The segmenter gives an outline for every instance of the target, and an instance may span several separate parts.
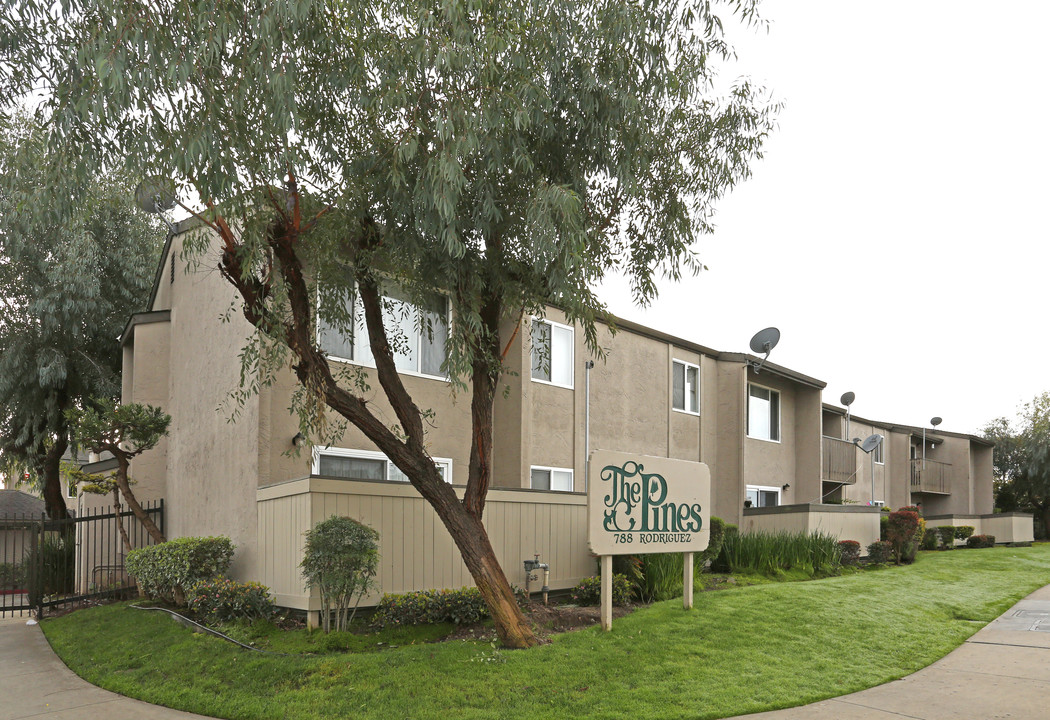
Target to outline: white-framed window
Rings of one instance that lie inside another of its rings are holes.
[[[873,459],[875,464],[885,464],[885,450],[886,439],[884,438],[873,451]]]
[[[573,389],[574,379],[573,367],[574,363],[574,331],[573,327],[544,319],[532,319],[532,379],[538,382],[547,383]]]
[[[67,498],[73,499],[77,497],[78,487],[77,482],[71,481],[66,481],[67,491]]]
[[[678,360],[673,360],[672,367],[672,409],[687,413],[699,415],[699,386],[700,370],[697,365]]]
[[[749,383],[748,398],[748,437],[775,442],[780,442],[780,393],[773,389]]]
[[[542,466],[532,466],[530,486],[532,489],[571,492],[574,490],[573,484],[574,473],[573,469]]]
[[[332,478],[359,480],[403,482],[408,482],[408,477],[381,452],[330,447],[313,447],[312,474]],[[433,458],[440,475],[448,483],[452,483],[452,460],[447,458]]]
[[[746,488],[746,500],[750,501],[752,507],[775,507],[781,505],[781,488],[770,486],[756,486],[748,485]]]
[[[444,378],[447,374],[444,369],[449,322],[447,297],[435,294],[423,308],[411,302],[405,294],[397,290],[385,289],[383,299],[383,321],[393,353],[395,365],[399,372]],[[345,335],[318,318],[318,343],[329,359],[375,367],[362,308],[355,291],[347,301],[346,313],[354,319],[350,336]]]

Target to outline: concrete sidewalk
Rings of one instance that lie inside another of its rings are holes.
[[[185,720],[204,717],[141,702],[96,687],[76,676],[56,657],[38,625],[26,625],[27,617],[0,619],[0,720],[13,720],[27,718],[60,718],[66,720],[85,720],[99,718],[110,720]]]
[[[805,706],[742,717],[766,720],[898,720],[902,718],[925,720],[999,719],[1040,720],[1050,717],[1050,585],[1028,596],[944,658],[917,672],[900,680],[859,692]]]

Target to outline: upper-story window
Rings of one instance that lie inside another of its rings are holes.
[[[533,319],[532,324],[532,380],[549,383],[564,387],[573,388],[574,331],[572,327],[547,320]]]
[[[400,371],[445,378],[446,347],[448,334],[448,317],[447,298],[436,294],[422,308],[411,302],[403,293],[388,290],[383,298],[383,321],[391,347],[396,368]],[[340,333],[319,318],[318,323],[319,342],[322,349],[330,358],[374,367],[375,363],[360,302],[355,293],[348,301],[346,310],[354,319],[352,331],[349,336]]]
[[[344,479],[382,481],[408,482],[408,477],[381,452],[328,447],[315,448],[313,454],[312,473],[319,476]],[[445,458],[433,458],[440,477],[447,482],[452,483],[452,460]]]
[[[676,410],[693,414],[699,414],[699,367],[683,361],[674,360],[672,366],[672,407]]]
[[[780,442],[780,393],[775,390],[749,383],[748,414],[748,436],[757,439]]]
[[[573,478],[574,474],[573,469],[538,466],[531,466],[530,488],[534,489],[567,492],[573,492]]]
[[[873,451],[873,459],[876,464],[885,464],[885,452],[884,452],[886,440],[884,438],[883,441],[879,443]]]

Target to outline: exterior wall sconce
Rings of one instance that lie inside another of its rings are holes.
[[[300,447],[306,442],[306,438],[301,432],[297,432],[295,436],[292,439],[292,443],[294,447]]]
[[[791,487],[789,483],[785,483],[787,484],[782,485],[782,490],[785,491],[789,489]]]

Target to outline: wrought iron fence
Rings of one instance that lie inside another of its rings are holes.
[[[115,513],[114,508],[98,508],[80,517],[52,520],[43,515],[0,515],[0,616],[32,614],[39,618],[48,610],[71,609],[84,601],[127,596],[134,592],[135,585],[124,569],[125,548],[118,523],[122,524],[133,549],[153,544],[153,540],[130,510]],[[164,500],[143,503],[143,509],[163,532]]]

